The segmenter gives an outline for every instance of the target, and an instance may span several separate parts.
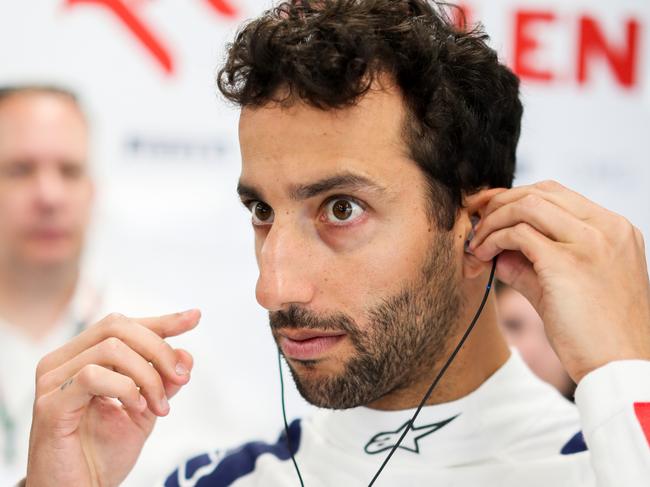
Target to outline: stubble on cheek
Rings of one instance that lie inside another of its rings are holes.
[[[443,235],[432,247],[432,251],[423,263],[420,275],[394,295],[386,297],[366,313],[363,330],[349,317],[341,314],[322,320],[306,310],[297,310],[290,325],[326,329],[345,329],[349,348],[335,357],[313,363],[297,364],[290,361],[289,365],[298,390],[305,399],[316,406],[337,409],[343,409],[369,404],[396,391],[408,388],[414,383],[432,377],[451,336],[462,305],[454,274],[452,245]]]

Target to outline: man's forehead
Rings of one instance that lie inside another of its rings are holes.
[[[244,107],[240,117],[240,144],[242,159],[241,190],[255,189],[258,196],[263,190],[280,193],[293,199],[305,199],[304,195],[313,195],[332,189],[349,189],[389,193],[406,165],[413,165],[403,134],[404,107],[401,96],[397,91],[384,89],[371,92],[353,106],[326,110],[299,102],[290,105],[270,104],[260,107]]]
[[[379,142],[401,142],[402,129],[406,111],[401,93],[394,89],[377,88],[368,92],[351,105],[333,108],[319,108],[298,100],[287,104],[273,102],[259,107],[245,107],[241,110],[239,124],[240,141],[244,147],[256,142],[263,142],[271,145],[288,140],[297,142],[301,140],[338,139],[333,142],[338,143],[363,138],[371,142],[374,135],[380,135]]]
[[[75,101],[66,96],[62,95],[44,92],[28,92],[12,94],[0,101],[0,117],[8,117],[14,119],[18,116],[27,119],[50,119],[59,118],[63,116],[73,118],[78,121],[82,125],[86,125],[85,117],[80,108]]]
[[[74,103],[60,96],[47,94],[30,94],[12,95],[0,103],[0,153],[3,159],[10,157],[33,158],[60,158],[83,161],[87,158],[89,139],[88,127],[83,115]]]

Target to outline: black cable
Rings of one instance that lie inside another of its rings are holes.
[[[281,356],[278,348],[278,362],[280,375],[281,397],[282,412],[283,416],[285,433],[287,441],[287,446],[294,466],[300,482],[301,487],[304,487],[304,483],[301,474],[300,470],[295,459],[294,454],[292,450],[290,441],[288,424],[287,420],[285,402],[284,383],[283,378]]]
[[[454,350],[444,365],[441,369],[424,396],[404,431],[401,435],[398,441],[393,447],[368,485],[370,487],[373,485],[387,464],[390,459],[399,447],[413,425],[422,408],[430,397],[433,391],[461,349],[477,322],[487,301],[494,277],[497,261],[497,256],[493,260],[490,274],[486,289],[481,302],[470,324]],[[289,442],[289,436],[285,405],[284,392],[284,386],[280,352],[278,351],[278,359],[279,363],[282,405],[282,410],[285,428],[285,433],[287,436],[287,443],[292,460],[299,479],[301,487],[305,487],[300,470],[296,461]]]
[[[496,268],[497,259],[496,256],[493,260],[491,271],[485,293],[478,309],[473,319],[456,347],[432,383],[419,405],[404,431],[397,442],[393,447],[376,473],[368,485],[368,487],[372,486],[411,428],[424,405],[448,368],[462,347],[475,325],[487,301],[492,284]]]

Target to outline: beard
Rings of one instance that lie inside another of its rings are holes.
[[[270,324],[277,343],[277,330],[302,328],[346,332],[355,352],[347,362],[342,373],[330,376],[317,378],[308,373],[302,373],[287,360],[294,381],[300,394],[313,405],[333,409],[344,409],[370,404],[390,393],[405,389],[427,376],[433,376],[435,366],[440,360],[455,329],[462,302],[456,279],[453,255],[453,238],[451,232],[437,236],[418,276],[406,283],[398,293],[384,298],[376,305],[366,311],[367,328],[363,332],[353,318],[343,313],[336,313],[320,316],[294,305],[284,310],[269,313]],[[315,369],[318,361],[300,361],[301,368]]]

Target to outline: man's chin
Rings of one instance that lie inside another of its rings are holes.
[[[329,359],[300,361],[290,359],[288,362],[296,388],[302,397],[311,404],[317,407],[331,409],[346,409],[360,406],[365,404],[365,397],[360,393],[358,381],[350,380],[345,368],[340,363],[333,365]]]
[[[292,372],[294,379],[320,381],[329,380],[341,376],[345,371],[345,367],[339,360],[335,360],[331,358],[309,359],[307,360],[288,358],[284,356]]]
[[[50,268],[54,269],[66,266],[78,261],[80,253],[79,250],[64,242],[57,245],[32,245],[24,249],[22,257],[23,262],[27,263],[32,267],[45,269]]]
[[[291,359],[290,361],[293,366],[301,370],[312,371],[317,371],[319,363],[319,360],[299,360]]]

